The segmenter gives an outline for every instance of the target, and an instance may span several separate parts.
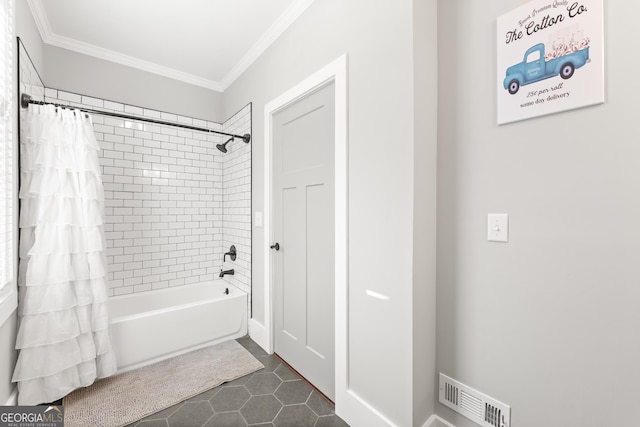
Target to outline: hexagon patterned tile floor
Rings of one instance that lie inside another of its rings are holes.
[[[186,401],[149,416],[127,427],[235,427],[260,426],[291,427],[349,427],[346,423],[334,413],[334,407],[295,373],[275,356],[267,353],[248,337],[236,340],[242,345],[263,364],[265,368],[200,394]]]

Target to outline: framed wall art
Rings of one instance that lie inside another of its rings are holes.
[[[502,124],[596,104],[604,102],[603,5],[603,0],[554,0],[535,0],[497,18],[497,123]]]

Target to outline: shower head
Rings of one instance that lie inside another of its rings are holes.
[[[217,143],[216,148],[223,153],[227,153],[227,149],[226,147],[228,143],[235,141],[235,138],[239,138],[241,140],[246,143],[248,143],[252,140],[250,134],[245,134],[241,136],[240,135],[226,134],[227,135],[232,137],[230,138],[222,144],[218,144]]]
[[[226,147],[228,143],[233,141],[234,139],[234,137],[232,137],[222,144],[218,144],[217,143],[216,148],[223,153],[227,153],[227,149]]]

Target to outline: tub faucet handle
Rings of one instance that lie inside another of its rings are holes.
[[[226,260],[226,256],[229,255],[231,260],[231,261],[235,261],[237,256],[236,248],[235,245],[231,245],[229,252],[226,252],[223,256],[223,262],[227,261]]]

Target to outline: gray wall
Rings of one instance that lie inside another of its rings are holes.
[[[439,78],[438,145],[437,369],[512,406],[512,425],[520,427],[557,426],[638,426],[637,408],[640,350],[638,331],[640,323],[640,146],[637,134],[639,81],[637,76],[640,60],[634,53],[638,45],[637,37],[629,37],[640,13],[640,2],[605,2],[606,104],[496,127],[496,18],[520,5],[510,0],[479,2],[474,0],[438,1]],[[488,212],[508,213],[510,241],[506,244],[486,242],[486,216]],[[459,427],[476,426],[438,404],[436,412]]]
[[[435,358],[436,330],[435,326],[436,306],[436,211],[435,206],[436,194],[437,146],[437,66],[437,24],[436,1],[413,0],[414,58],[414,203],[413,264],[414,271],[413,284],[413,400],[414,404],[413,415],[414,425],[421,426],[425,419],[435,413]]]
[[[16,36],[20,38],[27,51],[41,78],[44,79],[45,68],[44,61],[44,45],[28,5],[27,1],[16,1],[15,6]]]
[[[253,211],[264,211],[263,181],[264,105],[344,53],[348,53],[349,71],[349,132],[348,173],[349,187],[349,364],[351,389],[400,426],[421,425],[433,403],[433,384],[421,370],[418,381],[426,380],[426,389],[415,394],[425,400],[414,402],[413,377],[414,340],[428,341],[433,322],[428,315],[415,317],[426,324],[413,325],[414,273],[428,291],[415,295],[433,315],[433,299],[426,301],[434,284],[427,279],[434,270],[414,268],[414,196],[425,203],[418,211],[435,209],[433,200],[429,203],[433,185],[418,197],[414,193],[414,166],[414,132],[434,147],[435,137],[418,125],[414,130],[413,2],[409,0],[389,2],[318,0],[224,93],[224,110],[227,117],[249,101],[253,101]],[[263,241],[262,228],[253,228],[253,317],[260,323],[264,322],[263,254],[268,242]],[[382,303],[367,296],[366,289],[392,296],[388,303]],[[428,95],[433,93],[435,71],[433,67],[426,81]],[[435,1],[425,1],[423,6],[435,16]],[[417,149],[418,156],[427,159],[435,154],[433,148],[424,153]],[[416,409],[417,419],[413,419],[414,405],[426,405],[426,410]],[[416,40],[421,43],[433,35],[421,34]],[[426,350],[421,343],[414,353],[419,356]],[[426,371],[434,372],[427,355]],[[434,105],[427,107],[428,114],[434,114]],[[433,116],[421,119],[436,121]]]
[[[45,83],[48,87],[161,111],[222,123],[227,117],[222,117],[222,93],[140,70],[50,45],[45,45],[44,58],[46,65],[46,74]]]

